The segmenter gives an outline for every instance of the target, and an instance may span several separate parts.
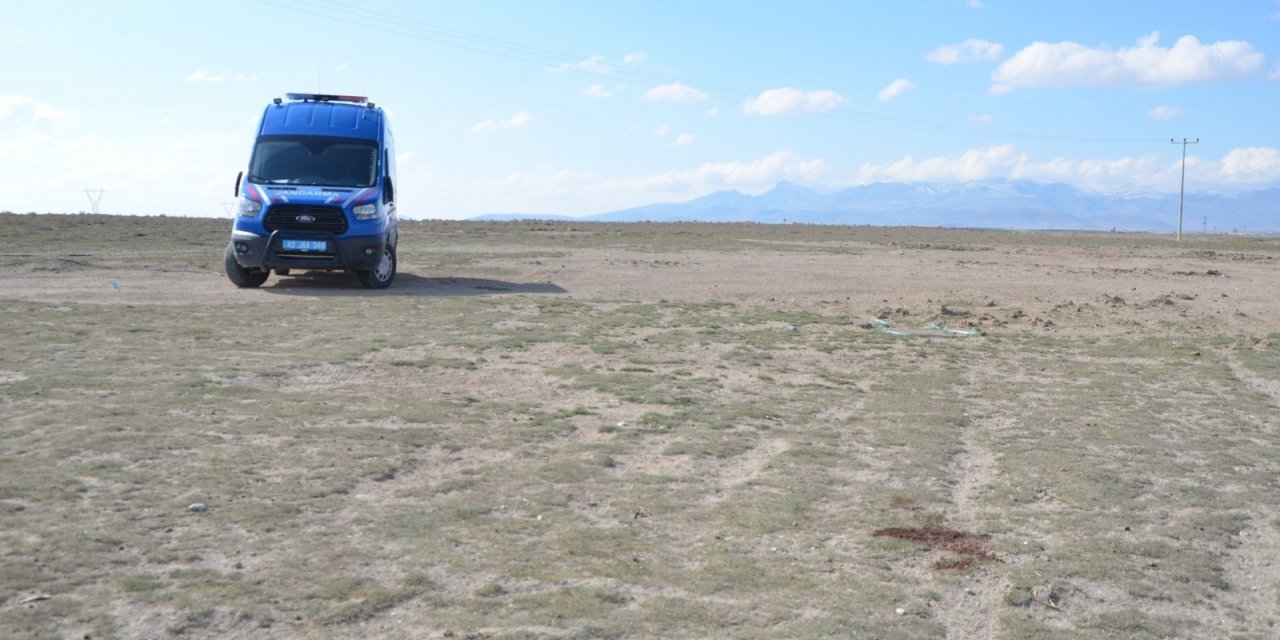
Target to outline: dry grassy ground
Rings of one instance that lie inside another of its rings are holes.
[[[336,274],[273,278],[260,290],[237,290],[219,273],[227,221],[0,214],[0,637],[481,638],[1275,638],[1280,620],[1280,239],[1062,234],[794,226],[410,222],[402,233],[399,280],[386,293],[358,289],[354,277]]]

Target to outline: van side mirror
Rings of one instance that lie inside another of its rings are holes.
[[[235,182],[235,186],[233,196],[238,197],[239,195],[241,181],[243,177],[243,171],[239,171],[237,175]]]

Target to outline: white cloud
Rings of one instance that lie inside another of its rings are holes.
[[[825,186],[832,169],[822,160],[801,158],[788,151],[779,151],[757,160],[707,163],[691,168],[650,175],[608,177],[593,173],[547,168],[511,173],[496,184],[466,186],[467,208],[476,213],[495,211],[524,211],[565,213],[573,215],[596,213],[664,201],[677,202],[691,199],[724,189],[737,189],[757,193],[766,191],[782,180],[814,186]],[[477,194],[486,194],[484,203],[476,204]]]
[[[612,72],[614,67],[605,63],[603,57],[597,55],[579,63],[577,66],[580,69],[591,72],[607,74]]]
[[[971,124],[987,124],[993,121],[994,117],[990,114],[972,114],[968,119]]]
[[[436,194],[457,201],[452,216],[463,217],[497,211],[510,211],[578,215],[601,212],[608,209],[643,204],[617,198],[617,194],[601,194],[595,192],[596,187],[606,181],[605,177],[595,173],[562,169],[558,170],[541,166],[530,170],[515,171],[496,181],[465,184],[446,183],[441,185],[443,193]]]
[[[635,52],[637,53],[626,54],[623,59],[624,63],[630,65],[639,64],[647,60],[647,54],[642,52]]]
[[[1106,192],[1118,192],[1138,188],[1171,193],[1178,189],[1181,167],[1181,153],[1171,156],[1154,153],[1139,156],[1074,159],[1059,157],[1036,161],[1012,145],[998,145],[985,148],[971,149],[959,154],[917,159],[909,156],[887,163],[865,163],[856,174],[855,183],[862,184],[877,182],[957,182],[1003,178],[1068,183],[1082,189]],[[1207,160],[1191,155],[1187,157],[1188,182],[1210,188],[1267,186],[1280,182],[1280,149],[1268,147],[1235,148],[1219,160]]]
[[[644,98],[649,101],[671,101],[683,103],[691,103],[705,101],[711,98],[709,94],[677,82],[651,88],[645,93]]]
[[[456,217],[496,211],[516,211],[581,215],[661,202],[682,202],[724,189],[737,189],[747,193],[763,193],[782,179],[816,188],[837,188],[872,182],[960,182],[972,180],[1003,179],[1069,183],[1081,189],[1114,193],[1178,193],[1181,156],[1177,146],[1140,156],[1083,159],[1060,157],[1036,159],[1010,144],[965,150],[955,154],[916,159],[908,156],[892,162],[868,163],[853,173],[834,170],[819,158],[803,158],[784,150],[754,160],[713,162],[658,174],[621,176],[543,167],[512,173],[495,182],[450,182],[433,185],[429,207],[439,210],[430,214]],[[1202,159],[1190,154],[1187,159],[1187,187],[1201,190],[1253,188],[1280,185],[1280,148],[1263,147],[1234,149],[1220,160]],[[68,184],[69,193],[83,200],[83,184],[97,184],[77,177]],[[66,151],[50,152],[50,169],[68,155]],[[0,137],[0,166],[5,162],[5,141]],[[111,198],[111,182],[104,183]]]
[[[673,143],[677,146],[682,146],[691,144],[695,141],[696,137],[694,134],[688,133],[680,133]]]
[[[758,160],[746,162],[740,161],[717,163],[705,163],[696,168],[643,177],[627,178],[610,181],[610,186],[619,187],[642,194],[654,191],[669,193],[674,191],[693,193],[700,195],[724,188],[736,188],[749,190],[770,188],[782,179],[800,183],[813,183],[822,179],[830,172],[830,167],[821,159],[804,160],[787,151],[779,151]]]
[[[589,183],[598,181],[602,178],[597,174],[590,172],[578,172],[566,170],[556,171],[515,171],[499,181],[500,186],[518,188],[547,190],[557,193],[568,193],[582,188]]]
[[[1145,113],[1146,117],[1153,119],[1161,120],[1177,118],[1183,116],[1185,112],[1180,108],[1167,105],[1161,105],[1151,109]]]
[[[979,9],[984,7],[984,0],[968,0],[967,3],[968,6],[973,9]]]
[[[599,84],[593,84],[581,91],[582,95],[595,99],[601,99],[613,96],[613,92]]]
[[[1206,45],[1193,36],[1183,36],[1170,48],[1158,46],[1158,32],[1139,40],[1137,46],[1117,49],[1091,47],[1067,41],[1057,43],[1035,42],[1005,61],[993,72],[991,94],[1001,94],[1020,88],[1042,86],[1117,86],[1139,88],[1157,88],[1194,83],[1239,80],[1256,75],[1266,64],[1265,56],[1244,41],[1221,41]]]
[[[1217,174],[1222,181],[1232,184],[1265,184],[1280,180],[1280,149],[1262,147],[1232,149],[1217,166]]]
[[[470,129],[471,133],[484,133],[495,132],[500,130],[518,128],[526,126],[533,121],[533,117],[525,111],[521,111],[510,118],[503,120],[486,120],[476,124]]]
[[[654,130],[653,134],[658,137],[665,137],[670,135],[670,128],[667,124],[663,124]]]
[[[50,122],[62,120],[71,112],[67,109],[60,109],[34,99],[28,96],[8,95],[0,95],[0,123],[30,124],[44,122]]]
[[[709,108],[705,111],[705,115],[709,117],[717,117],[719,114],[719,108],[715,106]]]
[[[574,63],[564,63],[550,69],[552,72],[561,73],[571,70],[576,70],[600,74],[609,74],[613,72],[614,67],[606,63],[604,56],[596,55],[585,60]]]
[[[0,210],[51,212],[73,212],[89,210],[84,188],[105,189],[101,210],[111,213],[225,216],[221,203],[229,198],[236,171],[244,167],[245,158],[244,138],[236,132],[167,128],[163,136],[136,136],[134,132],[121,133],[108,127],[105,134],[43,131],[39,126],[0,135],[0,175],[6,176],[6,187],[0,194]],[[173,162],[173,157],[184,157],[184,162]]]
[[[889,101],[900,96],[907,91],[916,87],[915,83],[905,78],[900,78],[893,81],[878,93],[878,99],[883,102]]]
[[[185,76],[184,81],[189,84],[222,84],[234,82],[235,83],[255,83],[259,81],[258,76],[251,74],[246,74],[226,72],[212,73],[203,69],[199,69]]]
[[[1025,156],[1020,154],[1013,145],[999,145],[981,149],[971,149],[959,155],[933,157],[917,161],[910,155],[888,164],[864,163],[858,172],[857,183],[882,182],[917,182],[982,180],[1001,175],[1025,160]]]
[[[1002,178],[1013,179],[1027,179],[1051,182],[1067,182],[1095,187],[1105,184],[1133,184],[1134,173],[1150,173],[1156,170],[1157,157],[1153,155],[1143,158],[1126,158],[1108,161],[1055,158],[1045,162],[1035,162],[1013,145],[1007,144],[967,150],[961,154],[938,156],[917,160],[910,156],[885,164],[865,163],[857,173],[857,182],[962,182]],[[1134,171],[1141,166],[1143,171]]]
[[[747,114],[766,115],[782,115],[792,113],[819,113],[831,111],[849,104],[849,100],[834,91],[826,90],[800,90],[788,87],[765,90],[759,96],[746,100],[743,105],[743,112]]]
[[[981,39],[968,39],[958,44],[941,45],[925,56],[926,60],[941,64],[953,64],[959,62],[971,62],[997,60],[1003,55],[1004,48],[1001,44]]]

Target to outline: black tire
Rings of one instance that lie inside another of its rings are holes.
[[[230,243],[225,251],[224,262],[225,272],[232,283],[241,288],[255,288],[260,286],[267,280],[270,275],[268,271],[257,269],[248,269],[243,267],[236,261],[233,247]]]
[[[396,273],[397,260],[394,247],[390,245],[385,245],[381,258],[378,264],[373,270],[357,272],[360,282],[365,288],[376,289],[385,289],[390,286]]]

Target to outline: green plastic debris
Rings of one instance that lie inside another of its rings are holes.
[[[878,330],[891,335],[903,337],[976,337],[984,335],[980,329],[959,329],[937,324],[929,324],[924,327],[925,331],[907,331],[894,328],[890,322],[879,318],[873,318]]]

